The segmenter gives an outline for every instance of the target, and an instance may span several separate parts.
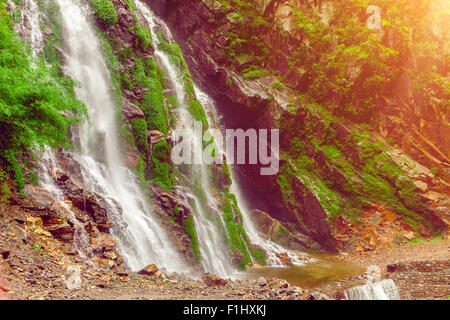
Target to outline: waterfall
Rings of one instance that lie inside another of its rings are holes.
[[[392,279],[387,279],[377,282],[351,288],[345,291],[345,296],[347,300],[400,300],[398,289]]]
[[[118,130],[116,126],[116,106],[111,93],[109,74],[102,52],[101,45],[88,19],[90,12],[88,5],[74,0],[57,0],[61,13],[63,24],[63,51],[65,64],[64,71],[72,78],[81,83],[81,87],[75,88],[75,96],[86,104],[89,116],[89,121],[85,121],[79,126],[78,131],[81,152],[73,155],[73,159],[80,165],[83,179],[83,186],[89,191],[105,200],[108,210],[108,216],[113,225],[112,232],[119,242],[119,250],[129,267],[133,270],[138,270],[149,264],[154,263],[170,272],[177,272],[188,271],[182,257],[173,247],[162,227],[148,206],[146,197],[140,189],[138,180],[134,174],[123,165],[119,145]]]
[[[65,195],[56,184],[52,175],[58,170],[58,162],[53,151],[50,147],[46,147],[44,153],[41,155],[38,170],[38,176],[40,184],[52,197],[62,209],[66,211],[68,215],[67,218],[73,225],[75,230],[73,242],[75,249],[83,260],[92,266],[94,266],[90,259],[94,256],[90,246],[89,237],[83,226],[78,220],[72,210],[70,205],[65,202]]]
[[[222,215],[216,195],[211,192],[211,184],[208,178],[207,165],[196,165],[190,167],[190,178],[200,177],[201,184],[206,194],[206,204],[199,200],[197,195],[188,188],[184,187],[177,188],[196,204],[193,207],[195,224],[200,244],[200,249],[202,264],[206,271],[214,273],[220,276],[228,275],[233,271],[224,241],[223,232],[207,217],[213,215],[218,217]],[[150,27],[155,44],[155,55],[158,62],[166,73],[176,94],[180,106],[177,110],[178,128],[192,128],[194,119],[187,109],[185,95],[185,89],[177,69],[171,62],[166,53],[159,48],[159,38],[155,31],[158,27],[163,29],[165,34],[169,41],[173,41],[173,37],[167,25],[155,16],[148,7],[139,0],[134,0],[135,5],[145,18]],[[258,245],[266,251],[269,266],[283,266],[276,254],[285,253],[290,257],[294,264],[300,265],[304,264],[305,257],[300,258],[301,253],[294,253],[273,242],[260,237],[250,217],[249,211],[244,201],[232,170],[231,177],[233,182],[230,189],[231,193],[235,194],[237,202],[243,216],[243,224],[251,243]],[[214,101],[205,93],[194,86],[196,96],[206,112],[208,122],[211,126],[217,119]],[[197,146],[202,146],[202,141],[193,136],[187,138],[194,144],[194,151]],[[222,219],[221,220],[223,230],[226,230]],[[217,152],[224,154],[224,149]]]
[[[63,193],[56,184],[53,178],[52,173],[59,167],[54,153],[50,147],[46,146],[43,153],[40,157],[37,173],[41,187],[50,194],[55,201],[67,214],[67,218],[73,225],[75,230],[73,242],[74,246],[80,257],[92,266],[94,266],[90,260],[93,254],[89,244],[89,238],[83,226],[77,219],[70,206],[64,201],[65,197]],[[40,12],[35,0],[22,0],[21,21],[14,26],[15,31],[22,37],[29,42],[32,50],[33,64],[37,60],[38,54],[42,51],[44,40],[44,36],[39,25]]]
[[[243,217],[243,224],[251,243],[262,247],[266,253],[268,266],[279,267],[284,266],[277,255],[283,253],[287,254],[295,265],[304,265],[305,260],[313,261],[306,253],[296,252],[287,249],[269,240],[263,239],[258,232],[251,218],[250,211],[237,181],[234,165],[230,165],[230,171],[232,183],[230,187],[230,192],[234,194]],[[212,124],[217,123],[219,119],[214,100],[204,92],[197,87],[195,87],[196,95],[207,113],[208,123]],[[222,149],[217,151],[221,154],[226,155],[226,151]],[[224,132],[223,128],[220,129]]]
[[[199,242],[199,248],[201,259],[201,263],[205,271],[213,273],[220,276],[226,276],[231,274],[234,270],[229,256],[224,233],[225,225],[221,218],[222,214],[216,194],[213,194],[210,182],[208,178],[208,169],[206,165],[193,165],[188,168],[188,176],[190,180],[186,186],[181,185],[177,186],[179,193],[185,196],[189,203],[194,216],[194,222]],[[135,5],[145,18],[151,31],[155,47],[155,55],[157,62],[165,72],[176,95],[179,105],[176,111],[178,120],[177,129],[185,129],[192,128],[194,123],[194,119],[188,110],[186,98],[186,91],[178,70],[171,62],[168,55],[158,47],[160,43],[156,30],[158,27],[162,27],[170,42],[173,38],[170,31],[164,22],[156,18],[152,12],[140,0],[134,0]],[[202,150],[202,137],[192,136],[186,137],[191,143]],[[205,193],[206,197],[201,199],[194,189],[194,183],[200,184]],[[211,216],[220,218],[221,228],[211,220]]]
[[[110,87],[110,76],[102,52],[101,45],[89,20],[91,12],[87,3],[74,0],[55,0],[59,6],[63,25],[63,39],[64,73],[80,83],[80,87],[75,88],[76,97],[85,103],[90,117],[77,127],[75,134],[79,141],[79,152],[71,154],[71,158],[81,170],[82,184],[85,189],[95,195],[106,205],[109,218],[113,225],[112,234],[119,242],[119,251],[132,270],[138,270],[149,264],[154,263],[170,272],[179,272],[188,271],[188,267],[179,253],[174,249],[163,228],[149,207],[145,194],[141,191],[138,179],[122,162],[116,118],[117,111]],[[201,263],[205,271],[228,277],[235,272],[226,242],[226,228],[222,217],[221,204],[210,180],[210,168],[206,165],[193,165],[186,168],[189,181],[178,184],[177,189],[190,205],[198,238]],[[194,119],[188,110],[184,85],[177,67],[172,64],[167,54],[159,48],[160,41],[156,32],[157,28],[162,28],[170,42],[174,40],[166,24],[155,17],[151,11],[139,0],[133,1],[147,21],[154,40],[156,60],[165,73],[176,95],[180,106],[176,110],[178,122],[176,128],[192,128]],[[68,218],[75,227],[74,245],[79,254],[89,263],[92,256],[89,244],[89,239],[81,223],[78,222],[69,205],[64,202],[64,195],[54,182],[52,171],[59,168],[55,154],[47,147],[41,158],[38,174],[41,186],[68,212]],[[244,218],[243,223],[251,242],[260,246],[266,251],[269,265],[281,266],[277,253],[287,253],[296,264],[296,256],[275,243],[261,238],[251,220],[250,215],[237,184],[233,183],[230,190],[235,196]],[[44,38],[39,26],[40,13],[34,0],[25,0],[21,18],[29,27],[26,36],[37,55],[41,51]],[[217,117],[214,103],[209,96],[195,88],[197,97],[205,109],[209,123],[213,123]],[[202,140],[193,135],[189,138],[194,145],[202,147]],[[203,186],[204,195],[199,195],[195,189],[195,184]],[[231,172],[232,180],[235,181],[234,172]]]
[[[347,300],[400,300],[400,295],[397,287],[392,279],[381,280],[381,272],[379,266],[369,266],[366,272],[367,276],[367,283],[364,285],[351,288],[345,291],[344,294]]]
[[[15,31],[23,38],[29,42],[33,50],[32,52],[33,58],[42,51],[44,42],[44,37],[41,31],[39,23],[40,21],[40,13],[39,8],[35,0],[22,0],[21,17],[20,23],[15,24],[14,27]]]

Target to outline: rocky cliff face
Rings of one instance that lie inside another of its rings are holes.
[[[368,31],[365,25],[367,19],[366,8],[349,1],[334,2],[320,1],[239,1],[196,0],[182,1],[146,1],[174,29],[194,77],[218,100],[226,126],[230,128],[280,128],[282,155],[281,170],[277,176],[261,178],[256,167],[240,167],[240,179],[254,208],[260,209],[308,234],[330,251],[356,246],[355,242],[341,239],[355,237],[368,222],[364,217],[371,212],[376,215],[382,214],[379,204],[385,206],[399,217],[398,230],[388,232],[394,234],[400,230],[412,230],[414,235],[428,236],[438,229],[445,234],[448,229],[449,199],[449,152],[448,97],[449,54],[445,3],[438,1],[423,9],[429,14],[421,22],[405,3],[404,17],[398,16],[387,6],[383,8],[384,27],[378,31]],[[369,248],[383,242],[379,231],[358,244]],[[429,38],[436,50],[431,54],[422,51],[421,45]],[[396,27],[403,23],[414,34],[409,38]],[[379,44],[383,52],[367,47],[367,39]],[[359,30],[361,36],[350,36],[351,30]],[[348,225],[347,235],[342,235],[342,225]],[[433,21],[431,30],[425,21]],[[340,80],[350,91],[341,87]]]
[[[280,128],[281,149],[280,170],[275,176],[261,176],[259,166],[238,166],[238,179],[253,210],[252,216],[257,224],[262,237],[294,249],[324,249],[331,252],[356,249],[362,251],[397,243],[403,243],[420,236],[430,237],[439,232],[447,236],[450,207],[449,191],[448,94],[444,89],[449,68],[444,19],[431,15],[435,45],[442,50],[430,57],[411,47],[403,48],[404,40],[395,28],[376,32],[376,38],[384,47],[383,52],[374,51],[367,55],[364,39],[344,44],[339,41],[340,14],[349,14],[338,5],[322,1],[259,1],[256,5],[245,2],[205,0],[166,1],[146,1],[173,29],[185,56],[166,41],[167,49],[184,69],[184,57],[190,68],[184,71],[187,83],[193,77],[215,98],[227,128]],[[113,24],[97,13],[95,19],[104,48],[120,111],[121,143],[127,166],[135,172],[152,198],[152,205],[171,241],[192,265],[200,269],[198,241],[192,224],[193,214],[187,201],[174,187],[176,170],[170,159],[171,143],[170,132],[173,128],[176,103],[173,90],[156,61],[152,39],[145,21],[129,0],[111,0],[118,21]],[[111,224],[104,201],[98,195],[87,192],[77,182],[80,174],[69,153],[60,150],[57,161],[60,171],[52,173],[53,182],[62,190],[66,204],[72,209],[81,226],[69,219],[69,213],[44,190],[29,183],[25,189],[31,199],[25,200],[15,196],[4,219],[28,226],[38,233],[55,241],[57,248],[71,257],[80,253],[78,241],[83,233],[87,237],[83,253],[99,266],[124,273],[124,265],[115,240],[110,234]],[[229,208],[233,226],[241,224],[240,212],[228,191],[230,180],[225,167],[216,166],[213,173],[217,178],[219,204]],[[57,46],[52,41],[58,36],[48,18],[44,20],[46,27],[46,46]],[[246,264],[245,248],[234,248],[229,253],[236,264]],[[353,18],[364,21],[365,16],[358,7]],[[47,48],[43,50],[47,60],[58,53]],[[368,32],[356,22],[349,29],[358,27],[361,33]],[[167,40],[161,27],[161,41]]]

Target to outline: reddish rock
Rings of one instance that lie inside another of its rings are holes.
[[[138,272],[138,274],[142,275],[146,275],[151,276],[155,274],[158,270],[157,266],[154,264],[153,264],[145,267],[145,268]]]
[[[227,284],[227,280],[220,278],[213,274],[207,273],[202,276],[202,281],[208,286],[224,286]]]
[[[92,248],[94,252],[107,252],[115,250],[118,246],[118,242],[113,237],[109,235],[104,233],[100,233],[99,235],[91,240],[92,244]]]
[[[127,120],[131,120],[137,118],[145,118],[145,116],[142,110],[130,101],[127,99],[123,99],[122,110],[122,112],[124,116]]]

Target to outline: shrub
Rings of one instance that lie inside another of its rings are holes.
[[[70,148],[70,142],[67,134],[68,126],[81,118],[63,116],[61,111],[70,110],[76,114],[87,113],[83,103],[74,98],[73,91],[73,81],[60,75],[52,75],[48,69],[42,61],[35,62],[33,67],[26,47],[13,30],[11,17],[5,8],[6,0],[1,0],[0,5],[0,143],[1,147],[0,154],[0,159],[7,164],[7,170],[14,172],[14,180],[20,191],[24,185],[24,175],[21,168],[30,162],[28,154],[30,150],[47,145],[54,147],[60,146]]]

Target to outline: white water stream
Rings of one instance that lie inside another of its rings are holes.
[[[351,288],[345,291],[344,294],[347,300],[400,300],[400,296],[399,291],[396,285],[392,279],[387,279],[381,280],[381,269],[377,266],[369,266],[367,270],[367,283],[364,285]]]
[[[208,178],[208,168],[204,165],[191,165],[188,169],[188,175],[189,180],[186,185],[176,187],[180,194],[184,195],[190,205],[194,215],[194,221],[199,243],[199,247],[201,259],[201,263],[204,269],[219,276],[229,276],[234,270],[227,249],[224,232],[225,226],[221,217],[222,215],[216,194],[212,193],[212,187]],[[155,57],[157,62],[164,71],[177,98],[179,105],[176,111],[178,122],[176,126],[180,129],[191,129],[194,123],[194,119],[188,110],[186,98],[186,93],[181,74],[177,67],[172,64],[169,57],[164,51],[160,49],[160,42],[157,33],[158,28],[161,28],[170,42],[173,38],[169,29],[164,22],[156,18],[152,12],[140,0],[134,0],[135,5],[145,18],[150,28],[155,46]],[[194,150],[198,148],[202,149],[202,137],[192,136],[185,137],[194,146]],[[204,193],[203,197],[195,191],[195,184],[200,185]],[[212,219],[218,219],[222,225],[221,229]]]
[[[202,262],[206,271],[222,276],[227,275],[234,271],[227,253],[223,232],[208,217],[212,216],[221,217],[221,212],[217,197],[211,190],[213,189],[208,178],[207,165],[191,165],[189,179],[200,181],[206,197],[206,203],[202,203],[193,191],[185,187],[178,187],[182,192],[195,202],[194,215],[195,224],[199,240]],[[180,106],[177,110],[178,128],[187,129],[193,127],[194,119],[187,109],[185,89],[179,71],[171,62],[167,54],[159,48],[159,39],[155,30],[162,30],[169,42],[174,40],[167,25],[159,19],[139,0],[134,0],[135,5],[145,18],[150,27],[155,44],[155,55],[159,64],[165,71],[178,100]],[[244,220],[244,227],[252,243],[259,245],[266,251],[269,266],[283,266],[276,254],[287,253],[296,265],[305,263],[296,254],[269,240],[262,239],[258,233],[250,217],[250,213],[244,201],[238,185],[233,183],[230,190],[235,195]],[[217,118],[214,101],[205,93],[195,87],[196,96],[206,111],[208,123],[212,125]],[[194,151],[198,147],[202,150],[202,139],[193,135],[187,138],[193,146]],[[232,180],[236,182],[233,171],[232,173]],[[224,154],[222,149],[217,152]],[[222,252],[219,257],[218,252]],[[187,132],[195,132],[191,130]]]
[[[23,38],[29,42],[33,50],[32,55],[33,53],[33,58],[42,51],[44,42],[44,37],[39,25],[40,19],[40,13],[37,1],[33,0],[22,0],[21,19],[20,23],[15,24],[14,27],[15,31]]]
[[[230,165],[230,172],[232,181],[232,185],[230,187],[230,192],[235,195],[238,206],[242,214],[244,228],[249,238],[251,243],[259,246],[264,249],[267,257],[267,266],[280,267],[284,266],[277,255],[280,254],[287,254],[294,264],[299,266],[304,264],[306,260],[313,261],[313,258],[308,258],[306,253],[291,251],[272,241],[261,237],[251,217],[251,213],[246,202],[239,185],[234,168],[234,165]],[[196,94],[207,114],[208,122],[209,124],[218,123],[219,118],[214,100],[198,88],[195,87]],[[219,154],[226,156],[226,151],[219,148]],[[217,139],[223,139],[220,137],[214,137]],[[220,131],[224,132],[223,127]]]
[[[82,123],[78,131],[81,150],[79,154],[74,154],[74,159],[80,165],[83,177],[83,184],[85,188],[105,200],[108,208],[108,215],[113,225],[113,234],[118,240],[120,244],[119,249],[129,267],[134,270],[138,270],[149,264],[155,263],[169,271],[188,271],[184,261],[167,237],[164,230],[148,206],[147,199],[140,189],[138,179],[129,169],[123,166],[121,153],[119,148],[118,131],[116,124],[116,106],[112,96],[109,74],[102,52],[101,45],[89,20],[90,10],[85,4],[74,0],[56,0],[60,7],[63,23],[63,49],[65,65],[64,70],[72,78],[80,82],[82,87],[75,89],[76,97],[86,104],[89,115],[89,120]]]

